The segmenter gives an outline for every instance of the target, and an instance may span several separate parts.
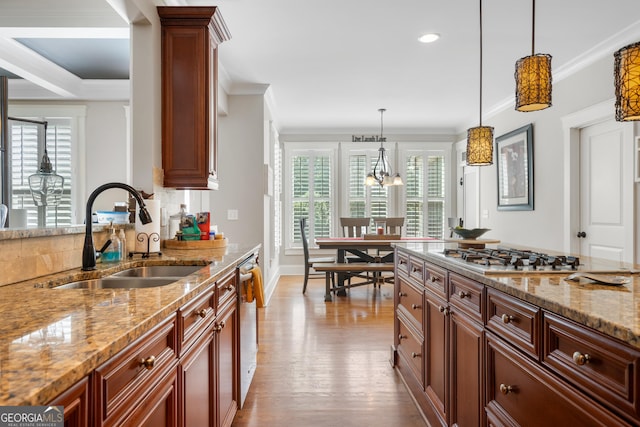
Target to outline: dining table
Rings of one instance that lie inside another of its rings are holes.
[[[378,263],[394,263],[394,244],[403,243],[419,243],[442,242],[442,240],[429,237],[403,237],[395,235],[377,235],[369,236],[365,235],[360,237],[330,237],[316,238],[315,242],[319,249],[329,249],[336,250],[336,259],[337,263],[347,263],[347,254],[351,254],[355,257],[357,262]],[[343,289],[338,291],[338,295],[345,295],[344,284],[349,276],[349,273],[337,273],[336,288]]]

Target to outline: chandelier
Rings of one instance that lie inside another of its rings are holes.
[[[368,186],[371,186],[377,183],[384,187],[398,185],[403,185],[403,182],[398,172],[393,176],[389,161],[383,143],[385,139],[383,136],[383,114],[387,109],[381,108],[379,110],[381,118],[380,147],[378,150],[378,158],[372,171],[367,176],[364,183]]]

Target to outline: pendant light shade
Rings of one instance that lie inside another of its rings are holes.
[[[468,129],[467,137],[466,160],[468,165],[481,166],[493,164],[493,134],[494,128],[487,126],[480,126]]]
[[[28,179],[31,192],[34,202],[36,206],[56,206],[60,203],[63,193],[64,179],[61,175],[56,174],[54,170],[46,149],[45,150],[40,167],[37,173],[31,175]]]
[[[535,0],[532,0],[532,34],[531,55],[520,59],[516,63],[515,79],[516,81],[516,93],[515,97],[516,101],[515,110],[523,112],[537,111],[548,108],[552,105],[551,99],[552,89],[551,55],[545,54],[535,54]]]
[[[515,80],[516,78],[516,110],[523,112],[535,111],[545,109],[551,106],[552,81],[551,68],[551,56],[547,54],[536,54],[519,59],[516,63]]]
[[[482,0],[480,0],[479,14],[480,18],[480,79],[479,126],[468,129],[467,137],[466,158],[467,165],[472,166],[480,166],[491,165],[493,162],[493,127],[482,126]]]
[[[374,185],[377,183],[383,187],[399,185],[403,185],[403,181],[398,173],[393,175],[383,143],[385,139],[383,136],[383,113],[387,110],[382,108],[378,110],[381,116],[380,148],[378,150],[378,157],[372,172],[367,175],[365,179],[365,185],[370,186]]]
[[[614,72],[616,101],[615,106],[615,115],[617,121],[636,121],[640,120],[640,42],[635,43],[622,48],[614,53]]]

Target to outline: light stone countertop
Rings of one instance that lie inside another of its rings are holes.
[[[504,273],[497,275],[485,275],[465,267],[461,264],[449,261],[441,255],[434,253],[443,249],[427,244],[398,244],[398,246],[432,263],[531,303],[543,309],[560,315],[601,332],[606,335],[616,338],[635,347],[640,348],[640,274],[630,274],[631,282],[620,286],[603,285],[587,281],[579,282],[563,280],[572,272],[543,274]],[[591,262],[585,258],[585,262]]]
[[[0,287],[0,311],[2,318],[0,325],[0,405],[44,405],[175,311],[218,279],[232,270],[248,256],[259,249],[260,245],[241,247],[231,244],[225,248],[206,250],[163,250],[162,257],[151,257],[145,260],[139,258],[116,265],[100,264],[95,272],[83,272],[79,269],[67,271],[42,278]],[[142,289],[51,289],[51,287],[72,281],[100,277],[127,268],[145,265],[194,264],[203,265],[201,270],[167,286]]]

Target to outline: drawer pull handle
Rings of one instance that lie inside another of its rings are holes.
[[[501,317],[503,323],[508,324],[512,322],[515,318],[513,316],[505,314],[504,313]]]
[[[405,339],[408,337],[401,334],[399,334],[398,337],[399,340]]]
[[[464,291],[460,291],[459,290],[458,295],[461,299],[468,298],[472,297],[470,293],[465,293]]]
[[[422,306],[417,304],[412,304],[411,308],[415,310],[417,309],[421,309]]]
[[[215,330],[215,332],[219,332],[225,327],[225,323],[226,322],[222,321],[220,323],[216,325]]]
[[[406,297],[407,295],[407,294],[401,291],[398,293],[399,298],[400,297]]]
[[[449,314],[449,310],[445,307],[443,306],[439,306],[438,308],[439,312],[443,313],[445,316]]]
[[[145,368],[149,370],[153,368],[155,365],[156,360],[155,356],[149,356],[149,357],[141,359],[140,362],[140,366],[144,366]]]
[[[205,318],[207,313],[206,309],[201,309],[195,313],[196,315],[202,318]]]
[[[587,364],[591,360],[591,356],[588,354],[583,354],[577,351],[573,353],[573,359],[576,364],[580,366]]]
[[[501,393],[504,395],[507,395],[515,391],[514,387],[510,385],[500,384],[499,388]]]
[[[430,281],[433,282],[439,281],[438,280],[438,278],[436,276],[432,275],[431,276]]]
[[[411,355],[412,358],[416,358],[421,357],[421,354],[420,353],[412,352]]]

